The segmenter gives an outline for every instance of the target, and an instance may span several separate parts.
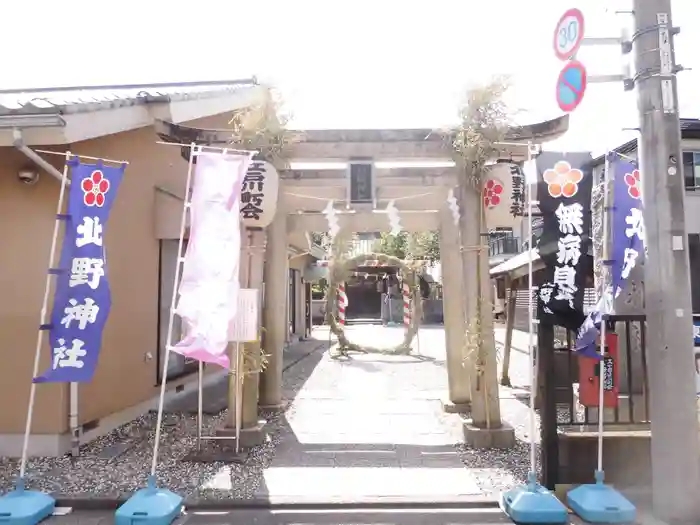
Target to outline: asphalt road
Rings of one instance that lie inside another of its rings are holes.
[[[271,510],[267,509],[245,510],[198,511],[187,514],[177,520],[174,525],[289,525],[455,525],[462,524],[479,525],[513,523],[497,509],[463,509],[457,508],[427,509],[335,509],[331,507],[326,509],[308,510]],[[113,512],[85,512],[72,512],[64,516],[55,516],[43,523],[47,525],[111,525],[113,521]]]

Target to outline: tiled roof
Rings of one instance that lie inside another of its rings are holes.
[[[257,85],[256,78],[221,83],[215,82],[141,85],[109,86],[65,88],[59,89],[38,89],[11,91],[0,91],[0,115],[54,114],[59,113],[64,114],[91,111],[143,104],[151,102],[164,102],[197,99],[220,96],[225,93]]]
[[[535,248],[531,250],[523,252],[511,258],[490,270],[490,274],[493,276],[505,274],[517,269],[527,264],[532,256],[533,263],[540,260],[539,250]]]
[[[680,118],[680,126],[682,138],[687,139],[700,139],[700,119],[694,119]],[[622,154],[628,154],[637,150],[637,139],[635,138],[619,146],[612,151]],[[598,166],[604,164],[605,160],[605,154],[595,157],[592,161],[592,166]]]

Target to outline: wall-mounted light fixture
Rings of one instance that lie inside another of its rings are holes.
[[[38,171],[30,167],[24,167],[18,170],[17,175],[18,179],[23,183],[28,185],[32,185],[36,183],[39,179],[39,175]]]

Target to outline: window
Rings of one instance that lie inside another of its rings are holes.
[[[158,300],[159,304],[158,331],[158,357],[156,361],[156,377],[159,385],[162,381],[162,372],[168,333],[169,320],[174,278],[178,257],[178,250],[179,240],[161,240],[160,245],[159,278],[159,293]],[[171,380],[196,371],[198,367],[196,361],[184,357],[171,351],[169,358],[166,380]],[[180,316],[174,315],[173,322],[172,340],[173,344],[179,341],[182,336],[182,326]],[[184,241],[183,253],[186,249],[186,241]]]
[[[381,232],[358,232],[357,235],[357,239],[361,241],[369,240],[373,240],[380,239],[381,237]]]
[[[696,234],[688,234],[688,245],[691,285],[691,290],[692,310],[694,314],[700,314],[700,235]]]
[[[298,270],[290,269],[288,271],[288,298],[287,296],[288,303],[287,308],[288,330],[290,335],[297,333],[296,312],[296,283]]]
[[[685,186],[687,190],[694,191],[698,188],[700,191],[700,152],[686,151],[682,153],[683,166],[683,170],[685,181]]]
[[[512,228],[500,228],[489,233],[489,252],[490,256],[513,254],[517,254],[519,251],[519,244],[518,239],[513,236]]]
[[[506,298],[506,285],[505,278],[497,278],[496,281],[496,295],[497,299],[500,299],[505,300]]]

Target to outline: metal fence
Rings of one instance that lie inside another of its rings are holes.
[[[614,407],[606,408],[604,412],[604,422],[607,429],[612,430],[616,428],[633,429],[649,429],[649,415],[648,380],[646,356],[646,324],[644,315],[612,315],[608,321],[608,333],[618,335],[617,359],[613,366],[617,369],[618,404]],[[566,335],[563,341],[555,339],[554,357],[555,379],[555,394],[557,409],[557,426],[560,427],[597,425],[599,408],[583,406],[580,401],[580,375],[579,358],[572,350],[575,344],[574,334],[564,331]]]
[[[553,490],[563,474],[559,453],[563,437],[578,437],[595,436],[599,413],[597,388],[594,379],[598,372],[595,365],[589,362],[581,374],[582,358],[573,352],[575,335],[565,331],[564,339],[558,339],[552,325],[540,324],[538,328],[537,354],[538,370],[536,405],[539,409],[542,454],[541,469],[541,478],[543,485]],[[617,358],[613,363],[617,376],[617,404],[603,409],[604,426],[605,434],[634,431],[646,431],[650,430],[649,411],[649,392],[646,353],[646,321],[644,315],[612,315],[607,320],[609,333],[618,334]],[[565,463],[564,470],[569,469],[568,478],[576,470],[573,464],[585,462],[584,457],[571,456],[571,450],[567,448],[563,459]],[[590,380],[595,390],[588,393],[594,401],[591,406],[585,406],[581,403],[582,383]]]
[[[506,255],[516,255],[521,252],[521,248],[519,239],[511,235],[509,236],[500,236],[489,240],[489,256]]]

